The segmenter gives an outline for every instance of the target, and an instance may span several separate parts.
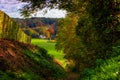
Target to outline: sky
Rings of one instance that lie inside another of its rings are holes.
[[[22,16],[20,16],[19,9],[20,9],[28,3],[26,3],[20,2],[16,0],[0,0],[0,10],[2,10],[3,11],[11,17],[14,18],[22,18]],[[42,11],[38,11],[36,16],[31,16],[34,17],[44,17],[57,18],[65,17],[66,11],[55,9],[51,9],[53,10],[49,10],[45,15],[43,9]]]

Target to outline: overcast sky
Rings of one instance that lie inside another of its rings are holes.
[[[20,14],[19,13],[18,9],[20,9],[25,5],[28,3],[23,3],[19,2],[16,0],[0,0],[0,10],[4,11],[6,13],[11,17],[17,18],[21,18]],[[43,11],[39,11],[36,16],[37,17],[47,17],[58,18],[65,17],[66,12],[62,10],[54,9],[51,10],[46,13],[48,14],[44,14],[44,12]]]

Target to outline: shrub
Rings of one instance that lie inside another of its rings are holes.
[[[119,80],[120,78],[120,61],[119,63],[120,59],[120,54],[119,56],[120,51],[120,47],[118,45],[117,47],[113,47],[113,51],[114,55],[111,55],[115,57],[110,57],[112,58],[105,60],[99,59],[95,62],[97,63],[96,68],[84,69],[84,71],[79,74],[83,76],[82,79],[85,80]]]

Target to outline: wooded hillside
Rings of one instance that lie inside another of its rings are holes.
[[[38,37],[42,34],[46,35],[44,33],[44,31],[41,31],[45,28],[52,28],[54,30],[54,34],[52,34],[52,38],[55,38],[58,27],[58,24],[57,26],[59,18],[51,18],[37,17],[33,17],[31,18],[22,19],[18,18],[13,18],[15,21],[21,25],[23,25],[21,27],[24,31],[25,33],[34,38],[40,38]]]

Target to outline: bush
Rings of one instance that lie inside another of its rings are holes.
[[[118,45],[117,47],[113,47],[113,54],[111,58],[106,60],[100,59],[99,58],[96,62],[96,67],[92,69],[93,68],[89,68],[83,69],[85,70],[80,73],[80,74],[82,78],[82,80],[119,80],[120,78],[120,61],[119,63],[120,59],[120,54],[119,56],[120,51],[120,47]]]

